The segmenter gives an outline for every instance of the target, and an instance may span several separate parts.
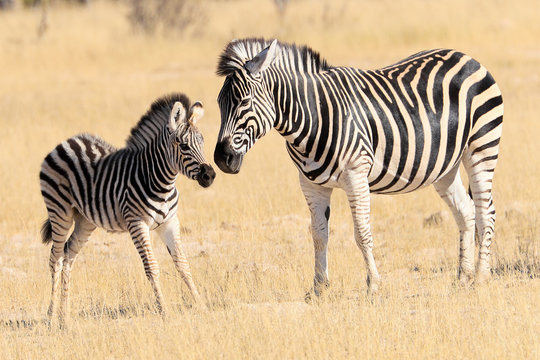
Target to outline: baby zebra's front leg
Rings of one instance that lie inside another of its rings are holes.
[[[158,227],[156,230],[167,247],[177,270],[188,287],[194,299],[198,306],[204,306],[198,291],[192,278],[189,264],[182,248],[180,237],[180,227],[178,218],[174,215],[170,220]]]

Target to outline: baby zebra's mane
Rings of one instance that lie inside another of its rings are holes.
[[[139,149],[145,148],[149,144],[161,133],[165,130],[170,118],[170,113],[176,101],[180,101],[188,113],[190,106],[190,100],[186,95],[179,93],[174,93],[162,97],[153,102],[150,108],[145,115],[143,115],[137,124],[131,129],[131,133],[126,142],[126,148]]]
[[[271,44],[271,42],[261,38],[248,38],[246,39],[234,40],[230,42],[220,56],[216,72],[217,76],[228,76],[239,69],[243,68],[245,64],[265,48]],[[321,57],[319,53],[306,46],[299,46],[292,44],[278,42],[278,53],[277,58],[288,58],[291,67],[295,67],[297,71],[315,73],[328,70],[330,67],[326,61]]]

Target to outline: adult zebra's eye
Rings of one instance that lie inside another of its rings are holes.
[[[250,99],[249,98],[245,98],[241,101],[240,106],[244,107],[242,106],[247,106],[249,103]]]
[[[184,143],[180,143],[179,146],[182,151],[187,151],[189,150],[189,146],[188,145]]]

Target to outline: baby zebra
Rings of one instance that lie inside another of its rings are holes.
[[[132,130],[124,148],[116,149],[98,137],[86,134],[77,135],[59,144],[43,161],[40,174],[41,191],[47,208],[48,218],[43,225],[42,238],[44,243],[52,242],[49,266],[52,274],[52,292],[48,315],[51,320],[57,309],[56,296],[62,273],[62,290],[59,317],[61,326],[69,319],[69,297],[70,275],[74,260],[97,226],[112,232],[128,231],[144,264],[145,272],[155,292],[158,310],[163,313],[163,298],[159,280],[159,265],[154,257],[149,232],[155,229],[165,243],[177,269],[197,302],[201,300],[191,276],[189,265],[181,247],[179,222],[177,216],[178,194],[175,184],[179,172],[196,181],[203,187],[210,187],[215,177],[215,172],[205,159],[203,151],[203,137],[194,124],[203,117],[204,111],[201,103],[197,102],[190,106],[190,100],[184,94],[171,94],[155,101],[149,110]],[[74,231],[67,237],[74,222]]]

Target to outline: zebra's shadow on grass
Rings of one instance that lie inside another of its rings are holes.
[[[159,310],[154,302],[146,302],[145,303],[131,304],[110,305],[97,303],[89,306],[83,309],[78,312],[78,317],[82,319],[107,319],[112,320],[138,318],[160,316]],[[192,311],[193,304],[186,302],[181,303],[170,303],[165,309],[165,315],[176,313],[176,314],[188,311]]]
[[[111,319],[109,320],[125,319],[149,316],[160,314],[159,313],[156,306],[152,303],[130,304],[122,304],[114,306],[96,303],[79,311],[77,316],[83,319]]]
[[[40,325],[47,325],[49,320],[45,319],[38,320],[36,319],[8,319],[6,320],[1,320],[0,324],[0,328],[14,331],[17,330],[32,330]]]
[[[492,269],[492,274],[496,276],[502,277],[507,276],[524,276],[530,279],[536,279],[540,278],[540,259],[534,258],[523,258],[507,260],[508,259],[503,259],[496,264]]]

